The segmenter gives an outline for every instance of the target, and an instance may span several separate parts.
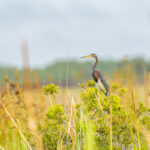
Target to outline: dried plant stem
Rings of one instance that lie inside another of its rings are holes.
[[[113,150],[112,143],[112,106],[110,104],[110,150]]]
[[[42,112],[44,112],[46,104],[45,103],[45,99],[43,93],[42,91],[41,93],[41,90],[39,78],[37,72],[33,72],[33,74],[35,82],[36,88],[39,94],[41,102],[41,108]],[[45,113],[40,113],[43,114]]]
[[[58,141],[57,146],[57,150],[62,150],[62,125],[61,128],[59,137],[60,139]]]
[[[145,126],[140,124],[139,129],[140,127],[140,132],[141,130],[147,143],[148,149],[149,150],[150,150],[150,141],[149,143],[150,137],[150,133],[148,129],[146,128],[145,127]]]
[[[35,140],[35,144],[36,148],[41,149],[42,149],[42,145],[41,147],[42,143],[41,145],[42,141],[41,143],[41,138],[38,134],[37,130],[37,126],[34,117],[35,119],[34,107],[32,105],[32,100],[33,102],[32,97],[33,97],[32,93],[29,93],[25,95],[25,100],[24,98],[26,105],[28,117],[28,126],[32,134],[36,137]]]
[[[101,106],[100,98],[99,89],[97,85],[96,86],[96,87],[98,91],[98,98],[95,92],[95,96],[97,100],[99,105],[102,112],[103,114],[102,104]]]
[[[1,145],[0,148],[1,150],[5,150]]]
[[[132,141],[133,149],[136,150],[135,145],[133,133],[132,128],[129,122],[128,114],[126,112],[126,120],[129,127],[129,129]]]
[[[72,98],[70,112],[71,110],[70,114],[70,117],[68,125],[68,132],[67,139],[68,141],[69,133],[72,139],[72,149],[75,149],[75,145],[74,138],[76,136],[76,132],[74,131],[75,123],[74,116],[75,118],[75,105],[73,97]]]
[[[139,133],[139,129],[137,117],[136,112],[135,105],[134,94],[132,89],[132,98],[133,108],[135,120],[136,128],[137,132],[138,144],[139,150],[141,150],[140,137]]]
[[[68,126],[67,139],[67,141],[69,136],[72,123],[73,113],[73,104],[74,106],[73,102],[73,98],[72,96],[72,101],[70,111],[70,116]]]
[[[145,76],[145,102],[148,107],[149,105],[149,101],[150,91],[149,87],[150,83],[150,73],[148,71]]]
[[[54,107],[52,100],[51,95],[49,95],[50,105],[53,109]]]
[[[21,131],[16,123],[13,118],[10,114],[7,109],[1,101],[0,103],[1,105],[4,110],[7,114],[14,125],[15,127],[18,131],[20,135],[26,144],[29,149],[30,150],[32,150],[31,146],[30,146],[25,137]]]
[[[69,71],[69,57],[67,58],[66,69],[66,91],[68,95],[66,95],[66,100],[65,104],[67,104],[69,95],[68,83]]]

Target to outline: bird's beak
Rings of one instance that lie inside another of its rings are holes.
[[[94,56],[91,54],[87,56],[83,56],[79,58],[90,58]]]

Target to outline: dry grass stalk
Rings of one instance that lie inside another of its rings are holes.
[[[25,137],[21,131],[17,124],[14,120],[12,116],[10,114],[5,106],[1,101],[0,103],[1,105],[4,110],[7,114],[14,125],[15,127],[18,131],[20,135],[26,144],[29,149],[32,150],[31,146],[30,145],[27,141]]]
[[[34,136],[36,137],[35,140],[36,147],[39,149],[42,149],[42,142],[41,138],[38,134],[37,129],[37,125],[35,119],[36,118],[35,115],[35,109],[32,103],[33,102],[32,97],[33,97],[32,92],[31,94],[28,90],[28,94],[26,94],[24,99],[26,103],[28,118],[28,126]]]
[[[72,123],[73,108],[72,108],[73,107],[73,102],[71,103],[71,108],[70,108],[70,118],[69,118],[69,123],[68,124],[67,140],[70,133],[71,125]],[[73,100],[72,100],[73,101]]]
[[[110,106],[110,150],[113,150],[112,141],[112,106]]]
[[[53,104],[51,95],[48,96],[50,103],[50,105],[53,109],[54,107],[54,105]]]
[[[0,148],[1,150],[5,150],[1,145]]]
[[[147,106],[149,106],[149,102],[150,92],[149,94],[150,90],[150,88],[149,90],[150,86],[149,88],[150,82],[150,78],[149,80],[150,76],[149,78],[150,74],[148,71],[145,76],[145,102]]]
[[[148,89],[147,85],[148,79],[148,73],[146,73],[145,76],[145,104],[148,105],[148,94],[147,96]]]
[[[126,114],[126,120],[129,127],[131,137],[132,141],[133,149],[136,150],[135,145],[133,131],[129,121],[128,114],[127,112]]]
[[[66,96],[66,100],[65,104],[67,104],[69,95],[68,83],[69,71],[69,58],[67,58],[66,69],[66,89],[67,95]]]
[[[71,109],[69,122],[68,129],[67,138],[68,140],[69,133],[72,139],[72,143],[73,141],[72,146],[73,150],[75,148],[75,144],[74,139],[76,132],[74,131],[75,123],[75,119],[74,121],[75,115],[75,105],[73,97],[72,96],[71,106],[70,111]]]
[[[97,100],[99,105],[102,112],[103,114],[103,111],[100,101],[99,91],[98,94],[98,98],[95,92],[95,96]],[[99,90],[99,89],[98,88],[98,90]]]
[[[57,150],[62,150],[62,126],[60,132],[59,138],[60,136],[60,140],[58,140],[57,146]]]
[[[28,51],[28,47],[26,41],[23,41],[22,44],[22,55],[23,61],[24,73],[23,71],[24,79],[24,88],[26,89],[30,89],[31,87],[31,82],[30,69],[29,56]]]
[[[150,141],[149,143],[150,139],[150,134],[149,130],[142,125],[139,126],[140,130],[140,132],[141,130],[143,134],[145,138],[145,139],[147,142],[148,150],[150,150]]]
[[[138,144],[139,150],[141,150],[140,137],[139,133],[139,129],[137,117],[136,112],[135,105],[134,94],[132,89],[132,101],[134,114],[136,127],[137,135],[138,140]]]
[[[37,72],[33,72],[34,79],[35,81],[35,85],[40,97],[41,105],[41,110],[43,114],[44,111],[46,106],[45,101],[45,100],[44,96],[42,91],[41,93],[41,89],[39,79]]]

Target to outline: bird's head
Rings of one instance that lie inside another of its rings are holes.
[[[94,54],[92,54],[85,56],[80,57],[82,58],[92,58],[90,57],[97,59],[97,55],[93,53]]]

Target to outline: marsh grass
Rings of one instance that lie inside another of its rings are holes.
[[[16,74],[16,82],[12,88],[11,82],[7,76],[5,80],[6,85],[4,90],[0,94],[0,114],[1,118],[0,125],[1,128],[0,133],[0,149],[16,150],[15,149],[21,150],[32,149],[48,149],[48,144],[51,144],[52,141],[48,140],[50,143],[44,144],[44,139],[47,138],[46,135],[52,132],[47,130],[54,124],[52,133],[57,140],[58,140],[54,149],[63,150],[61,149],[93,150],[93,149],[97,150],[102,149],[102,150],[113,149],[117,146],[121,149],[129,149],[133,148],[135,150],[144,148],[148,149],[147,145],[149,145],[148,138],[150,134],[148,129],[141,123],[141,117],[139,114],[139,110],[137,110],[139,102],[144,102],[148,107],[149,103],[149,73],[146,74],[145,85],[135,85],[135,76],[132,72],[130,66],[125,66],[122,71],[118,70],[115,72],[113,81],[109,81],[111,89],[111,94],[109,98],[106,98],[100,90],[95,87],[94,82],[91,80],[84,84],[80,84],[81,88],[68,88],[67,77],[66,78],[66,88],[58,90],[60,88],[53,84],[45,85],[42,90],[39,83],[38,75],[34,72],[34,77],[36,85],[35,89],[31,89],[29,81],[27,81],[25,89],[23,90],[19,83],[20,77]],[[120,133],[126,141],[115,140],[119,137]],[[42,130],[44,126],[51,124],[45,128],[45,133],[38,129],[40,125]],[[52,113],[57,104],[59,109],[55,109],[56,113],[54,117]],[[65,67],[69,72],[69,64]],[[148,112],[148,108],[145,112],[140,112],[143,114]],[[123,128],[119,133],[118,131],[120,127]],[[148,119],[144,121],[148,124]],[[60,129],[55,133],[55,131],[56,129]],[[123,90],[124,86],[127,91]],[[60,117],[64,118],[62,121]],[[143,130],[140,129],[142,125]],[[129,139],[130,144],[127,143]],[[48,105],[50,101],[51,105]],[[46,118],[49,116],[50,114],[50,118]],[[122,145],[121,142],[125,142]],[[126,137],[128,134],[129,138]]]

